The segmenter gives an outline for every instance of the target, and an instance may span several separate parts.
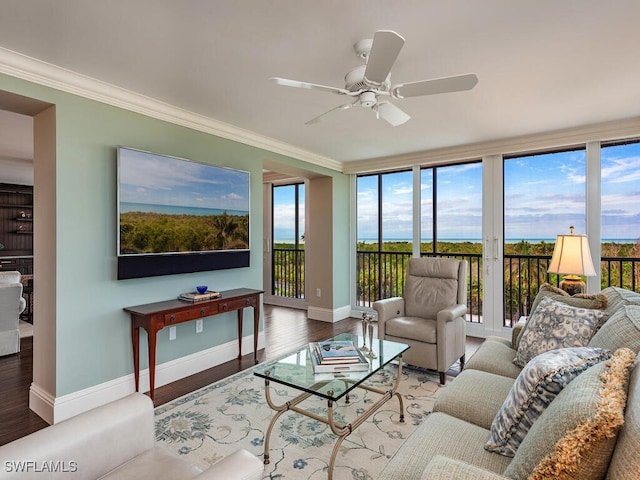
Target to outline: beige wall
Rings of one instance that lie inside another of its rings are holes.
[[[308,209],[309,219],[305,239],[306,247],[308,251],[305,274],[308,294],[309,316],[312,317],[314,311],[322,310],[333,311],[333,247],[333,206],[333,179],[329,177],[309,179],[307,197],[309,204]],[[319,288],[320,296],[317,295]]]

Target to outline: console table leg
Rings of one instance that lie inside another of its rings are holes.
[[[253,334],[254,356],[254,360],[255,364],[258,364],[257,352],[258,348],[258,339],[259,327],[260,309],[259,296],[257,296],[256,301],[256,305],[254,308],[254,317]]]
[[[239,347],[238,360],[240,360],[242,356],[242,344],[243,322],[243,309],[239,309],[237,312],[238,330],[238,343]]]
[[[148,331],[148,345],[149,367],[149,388],[150,398],[154,401],[155,379],[155,374],[156,344],[156,339],[157,331]]]
[[[138,392],[139,390],[139,378],[140,374],[139,367],[139,327],[133,326],[133,319],[132,322],[132,328],[131,328],[133,355],[134,374],[135,382],[135,391]]]

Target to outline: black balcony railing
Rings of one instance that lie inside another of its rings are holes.
[[[609,286],[615,286],[638,292],[640,291],[640,258],[602,257],[601,262],[602,276],[601,283],[601,287],[605,288]]]
[[[391,252],[357,251],[357,296],[356,305],[370,307],[375,300],[403,295],[407,263],[412,256],[412,252]],[[482,291],[481,287],[482,267],[482,256],[478,254],[462,254],[448,253],[437,255],[467,260],[469,264],[468,282],[467,289],[468,320],[472,322],[480,322],[482,315]],[[421,256],[437,256],[434,254],[423,254]]]
[[[272,295],[301,299],[305,298],[305,282],[304,276],[305,254],[304,249],[296,248],[292,246],[291,248],[273,248],[273,255]]]
[[[541,285],[546,282],[558,287],[561,276],[547,273],[551,255],[522,255],[506,254],[504,258],[504,293],[503,300],[504,316],[503,325],[508,328],[515,324],[521,316],[529,314],[531,305]],[[408,252],[391,252],[357,251],[357,306],[370,307],[375,300],[403,295],[407,261],[413,255]],[[601,290],[611,285],[635,291],[640,291],[640,258],[603,257],[601,263],[602,278]],[[467,296],[468,313],[467,320],[474,323],[482,323],[482,264],[483,260],[481,254],[468,254],[447,253],[445,254],[422,254],[422,256],[444,256],[468,260],[469,266]]]
[[[529,314],[531,305],[541,285],[546,282],[558,286],[561,276],[547,273],[551,255],[528,255],[504,254],[504,294],[503,298],[504,318],[503,325],[510,328],[521,316]],[[356,306],[370,307],[375,300],[403,295],[407,264],[412,252],[395,252],[357,251],[357,271]],[[304,266],[305,254],[304,249],[292,248],[274,248],[273,253],[273,280],[272,291],[273,295],[302,299],[305,298]],[[482,276],[483,268],[483,259],[481,254],[449,253],[443,254],[422,253],[422,256],[444,256],[466,260],[469,264],[467,291],[468,321],[474,323],[482,323],[483,310],[482,306],[483,292]],[[638,292],[640,288],[640,258],[603,257],[601,261],[602,280],[601,287],[615,286]]]

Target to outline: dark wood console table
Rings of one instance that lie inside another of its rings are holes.
[[[122,309],[131,315],[131,327],[133,354],[135,382],[136,391],[139,391],[139,346],[140,328],[146,329],[148,341],[149,370],[150,388],[149,392],[152,400],[154,399],[156,347],[156,333],[163,328],[177,324],[232,311],[237,311],[238,327],[238,341],[239,347],[238,360],[242,355],[242,342],[243,308],[252,306],[254,310],[254,361],[258,364],[257,355],[258,334],[260,311],[260,295],[264,291],[243,288],[219,292],[221,296],[213,300],[191,303],[176,299],[129,307]]]

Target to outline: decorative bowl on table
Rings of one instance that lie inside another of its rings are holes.
[[[196,286],[196,289],[199,294],[203,294],[207,292],[208,288],[208,286],[204,285],[200,286]]]

